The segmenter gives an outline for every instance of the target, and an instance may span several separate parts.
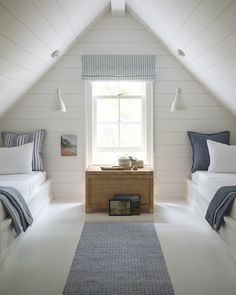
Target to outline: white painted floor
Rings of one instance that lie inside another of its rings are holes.
[[[0,273],[0,295],[61,295],[85,219],[92,221],[104,221],[124,219],[119,217],[110,217],[104,214],[94,214],[84,215],[84,205],[75,203],[69,204],[53,203],[34,224],[32,228],[23,235],[12,248],[5,266]],[[139,217],[128,217],[124,220],[135,220],[154,221],[163,250],[176,295],[236,295],[236,270],[235,265],[223,250],[222,246],[216,238],[214,233],[194,215],[185,203],[160,203],[156,206],[155,215],[146,214]]]

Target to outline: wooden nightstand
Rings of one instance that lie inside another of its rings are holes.
[[[99,212],[108,212],[109,200],[113,198],[114,194],[139,194],[141,197],[141,212],[153,213],[153,169],[149,166],[136,170],[103,170],[98,166],[91,166],[86,169],[86,213]]]

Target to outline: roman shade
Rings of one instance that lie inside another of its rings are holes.
[[[155,81],[155,55],[82,55],[82,74],[81,76],[82,80],[89,80],[93,81],[100,80],[128,80],[151,81]]]

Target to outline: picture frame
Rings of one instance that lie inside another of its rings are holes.
[[[112,216],[130,216],[131,214],[131,200],[129,199],[121,199],[117,200],[111,199],[113,200],[109,200],[109,215]]]
[[[115,194],[114,196],[114,200],[131,200],[131,215],[140,215],[140,202],[141,196],[138,194]]]
[[[77,156],[77,135],[72,134],[69,134],[65,135],[61,135],[61,156],[64,157],[73,157]]]

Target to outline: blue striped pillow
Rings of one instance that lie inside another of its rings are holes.
[[[43,146],[45,138],[46,132],[46,130],[42,129],[43,130],[38,130],[33,132],[21,133],[9,132],[5,131],[1,133],[1,135],[3,142],[3,146],[6,147],[14,147],[18,146],[32,142],[34,142],[33,154],[32,165],[32,170],[35,171],[44,171],[44,169],[42,157]]]

